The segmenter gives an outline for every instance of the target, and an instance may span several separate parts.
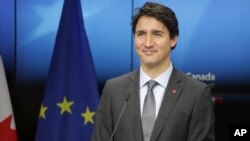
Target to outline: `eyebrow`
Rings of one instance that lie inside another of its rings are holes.
[[[162,34],[166,32],[159,30],[153,30],[150,32],[155,33],[161,33]],[[145,33],[145,31],[143,30],[139,30],[134,33]]]
[[[159,30],[153,30],[152,33],[157,33],[164,34],[166,32]]]
[[[134,33],[145,33],[145,31],[143,30],[139,30]]]

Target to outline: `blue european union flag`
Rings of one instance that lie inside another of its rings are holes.
[[[80,0],[65,0],[61,17],[59,28],[58,30],[53,54],[44,96],[41,106],[38,125],[36,135],[36,141],[90,141],[94,122],[95,111],[99,100],[99,96],[93,63],[88,41],[85,32]]]

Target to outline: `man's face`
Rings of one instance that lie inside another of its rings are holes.
[[[136,27],[135,34],[134,39],[135,37],[135,41],[136,51],[140,59],[141,65],[144,67],[151,67],[149,68],[156,67],[160,67],[165,65],[169,63],[170,61],[170,55],[171,47],[172,47],[176,44],[177,38],[178,37],[171,39],[170,38],[169,30],[164,26],[164,24],[154,18],[155,17],[142,16],[138,21]]]

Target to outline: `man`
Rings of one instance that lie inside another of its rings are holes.
[[[140,69],[114,79],[108,80],[104,88],[98,108],[96,113],[95,126],[92,138],[93,141],[106,141],[110,140],[119,141],[214,141],[214,117],[212,101],[210,93],[210,88],[205,84],[189,77],[176,70],[172,65],[170,57],[170,52],[175,48],[178,38],[179,33],[177,20],[173,11],[163,5],[150,2],[146,2],[132,18],[132,28],[134,36],[136,51],[140,59]]]

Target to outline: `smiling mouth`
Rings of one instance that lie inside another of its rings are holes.
[[[155,50],[144,50],[142,51],[145,55],[149,56],[154,54],[158,52]]]

